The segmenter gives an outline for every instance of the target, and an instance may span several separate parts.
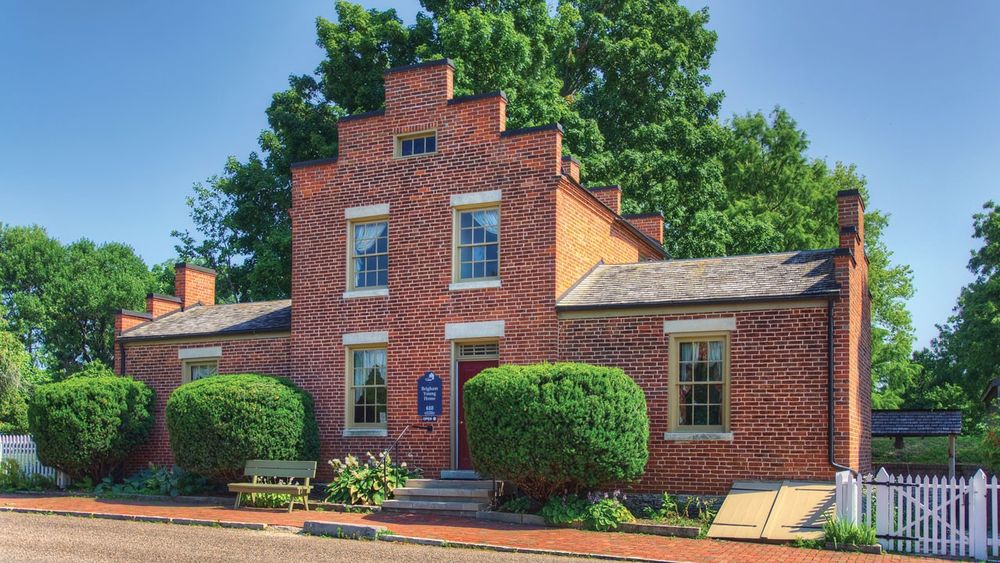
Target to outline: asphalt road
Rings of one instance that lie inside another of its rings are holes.
[[[429,563],[523,561],[568,563],[572,558],[502,553],[478,550],[409,545],[378,541],[348,540],[307,536],[284,532],[243,530],[184,525],[132,522],[59,516],[0,513],[0,562],[65,562],[120,561],[180,562],[243,561],[416,561]]]

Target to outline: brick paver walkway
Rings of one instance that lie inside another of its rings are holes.
[[[897,555],[881,556],[823,551],[765,544],[711,540],[698,540],[633,534],[593,532],[569,529],[538,527],[481,521],[455,517],[401,514],[360,514],[295,510],[292,514],[286,511],[248,508],[234,509],[222,506],[188,505],[178,503],[162,504],[125,500],[62,496],[0,495],[0,506],[49,510],[169,517],[301,527],[304,521],[311,520],[384,526],[396,535],[527,549],[543,549],[585,554],[599,554],[676,561],[718,562],[725,561],[777,561],[783,563],[836,561],[895,563],[901,561],[931,561],[926,558],[911,558]]]

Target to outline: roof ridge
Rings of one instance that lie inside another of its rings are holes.
[[[814,249],[785,251],[766,253],[745,254],[692,258],[682,258],[644,261],[621,264],[604,264],[600,267],[631,266],[668,263],[688,262],[708,260],[720,260],[787,255],[793,255],[806,253],[811,254],[832,253],[838,250],[835,248],[825,248],[823,249]]]

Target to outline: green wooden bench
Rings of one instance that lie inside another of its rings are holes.
[[[312,489],[309,481],[315,477],[317,462],[311,461],[248,460],[245,467],[244,475],[252,478],[252,482],[232,483],[228,485],[229,492],[237,492],[235,508],[239,508],[243,493],[253,495],[259,493],[290,494],[289,512],[291,512],[296,499],[299,498],[308,512],[308,497]],[[263,482],[262,478],[282,479],[287,480],[288,484],[278,484]],[[295,484],[294,479],[304,479],[304,484]]]

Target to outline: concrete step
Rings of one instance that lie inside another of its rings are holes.
[[[394,498],[398,500],[427,501],[442,501],[489,502],[493,491],[486,489],[458,489],[434,487],[412,488],[405,487],[394,489],[393,494]]]
[[[438,513],[461,515],[473,515],[478,511],[485,510],[489,505],[484,502],[433,501],[415,501],[394,499],[384,501],[382,505],[382,511]]]
[[[487,480],[446,480],[424,479],[407,479],[405,488],[434,488],[457,489],[482,490],[492,491],[494,487],[494,482]]]
[[[446,480],[480,480],[481,478],[475,470],[441,470],[441,479]]]

